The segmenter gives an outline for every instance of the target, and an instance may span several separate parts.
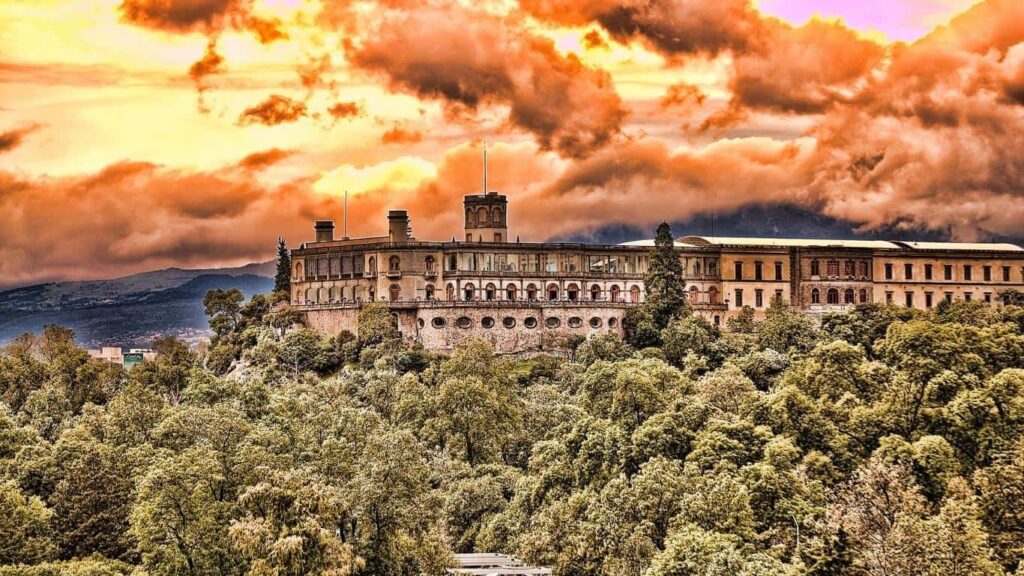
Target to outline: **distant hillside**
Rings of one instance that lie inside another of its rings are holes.
[[[59,324],[74,329],[80,344],[87,346],[111,345],[129,347],[148,346],[154,338],[171,335],[194,341],[209,335],[207,320],[203,312],[202,300],[208,290],[238,288],[248,296],[255,293],[268,293],[273,287],[273,261],[236,268],[192,270],[173,268],[108,280],[49,283],[0,291],[0,344],[26,332],[38,332],[47,324]]]

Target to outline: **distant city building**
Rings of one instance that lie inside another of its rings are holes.
[[[464,239],[447,242],[422,241],[414,238],[406,210],[389,210],[387,236],[334,240],[334,221],[317,221],[316,239],[292,251],[292,304],[304,310],[308,325],[324,333],[355,332],[358,308],[368,301],[385,301],[396,315],[403,336],[434,350],[449,350],[468,335],[487,337],[500,352],[537,350],[570,335],[623,334],[622,322],[628,309],[643,302],[652,240],[613,244],[510,242],[507,197],[491,192],[465,197]],[[995,304],[1001,291],[1024,288],[1024,250],[1013,244],[842,240],[818,240],[684,236],[675,241],[693,311],[719,326],[748,305],[759,319],[776,296],[810,314],[844,310],[859,304],[884,301],[926,310],[944,300],[978,300]]]
[[[87,351],[90,356],[94,358],[121,365],[128,369],[133,367],[146,361],[152,361],[157,357],[157,353],[149,349],[131,349],[126,352],[121,347],[103,347],[99,349],[91,349]]]

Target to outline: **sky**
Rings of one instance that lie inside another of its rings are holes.
[[[10,0],[0,3],[0,285],[115,276],[159,268],[225,266],[269,259],[279,235],[293,246],[311,239],[313,219],[342,219],[344,192],[349,191],[349,234],[380,235],[388,207],[409,209],[416,237],[441,240],[461,235],[461,196],[481,190],[481,151],[488,141],[490,188],[509,195],[511,233],[529,241],[583,234],[612,225],[647,227],[714,211],[783,203],[851,223],[861,232],[884,230],[906,237],[937,232],[962,241],[1022,235],[1024,154],[1024,2],[1015,0],[325,0]]]

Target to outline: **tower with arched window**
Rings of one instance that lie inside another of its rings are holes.
[[[487,194],[473,195],[464,196],[465,228],[465,238],[467,242],[508,242],[507,209],[508,205],[507,197],[494,192],[488,192]]]

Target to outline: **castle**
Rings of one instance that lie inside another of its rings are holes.
[[[308,325],[323,333],[356,332],[356,316],[362,303],[385,301],[396,316],[403,337],[433,350],[449,350],[468,334],[490,339],[500,353],[547,349],[571,335],[589,336],[609,332],[622,335],[625,312],[645,300],[644,280],[654,240],[611,244],[510,242],[508,198],[493,191],[464,197],[465,224],[464,240],[445,242],[422,241],[414,238],[406,210],[390,210],[387,236],[335,239],[333,221],[315,222],[315,239],[292,251],[291,303],[304,311]],[[685,283],[694,311],[719,326],[749,305],[760,318],[775,296],[809,313],[839,312],[860,303],[887,302],[924,309],[946,300],[979,300],[995,303],[1003,290],[1024,290],[1024,249],[1012,244],[856,240],[852,241],[682,236],[674,244],[683,265]]]

